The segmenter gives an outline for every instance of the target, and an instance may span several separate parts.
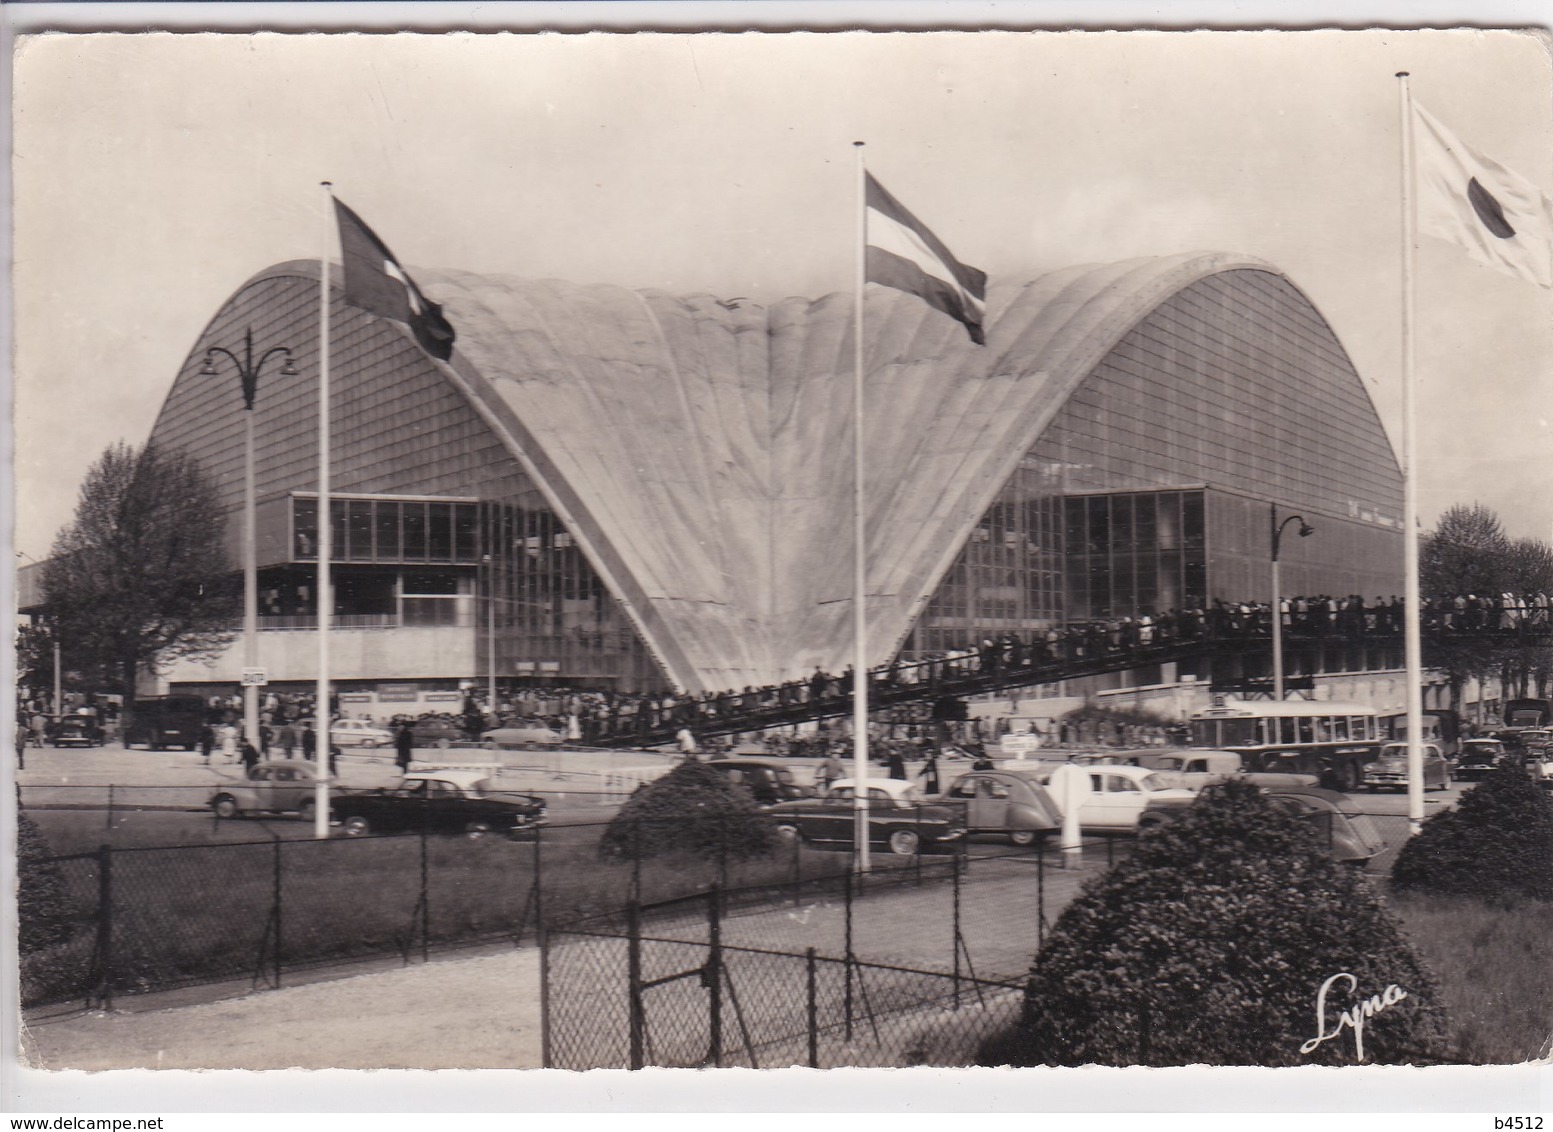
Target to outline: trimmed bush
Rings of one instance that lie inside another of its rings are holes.
[[[770,854],[780,843],[772,822],[760,810],[749,792],[731,783],[726,776],[704,764],[692,761],[683,763],[659,779],[638,788],[610,822],[599,845],[602,858],[619,860],[644,859],[679,853],[702,858],[744,859]]]
[[[37,826],[25,813],[18,813],[17,830],[18,910],[18,949],[21,954],[33,953],[60,941],[70,933],[70,909],[67,888],[58,868],[51,859],[52,855],[46,840]]]
[[[1553,801],[1514,760],[1505,760],[1462,797],[1454,808],[1437,813],[1425,822],[1419,834],[1404,845],[1392,866],[1391,881],[1399,889],[1491,899],[1527,897],[1553,901]]]
[[[1141,838],[1132,857],[1090,883],[1061,916],[1032,970],[1020,1024],[982,1050],[982,1064],[1051,1065],[1251,1065],[1354,1064],[1355,1035],[1350,1028],[1302,1053],[1304,1044],[1339,1027],[1339,1015],[1395,986],[1406,995],[1362,1022],[1366,1062],[1431,1063],[1446,1056],[1445,1020],[1434,981],[1361,872],[1333,862],[1307,823],[1271,806],[1254,787],[1234,782],[1206,791],[1182,817]],[[1317,1020],[1317,994],[1328,980],[1345,973],[1328,992],[1323,1022]]]

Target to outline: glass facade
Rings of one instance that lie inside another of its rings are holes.
[[[332,529],[331,562],[404,563],[418,562],[475,565],[481,560],[478,505],[473,501],[437,501],[332,497],[331,502]],[[293,557],[300,561],[316,559],[318,539],[317,497],[297,497],[292,502],[292,535]]]

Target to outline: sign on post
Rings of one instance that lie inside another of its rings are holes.
[[[266,686],[268,682],[266,668],[243,668],[241,678],[241,685],[245,687],[253,686],[258,687]]]

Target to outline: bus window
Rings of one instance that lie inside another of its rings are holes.
[[[1208,748],[1217,748],[1220,744],[1217,729],[1217,720],[1195,720],[1190,723],[1192,743],[1195,747]]]
[[[1313,722],[1315,731],[1316,742],[1331,742],[1333,735],[1333,720],[1329,717],[1316,717]]]
[[[1376,736],[1376,722],[1374,717],[1352,717],[1351,733],[1350,738],[1356,740],[1374,740]]]
[[[1279,721],[1280,733],[1277,743],[1284,744],[1292,744],[1297,742],[1294,718],[1283,718]]]
[[[1309,744],[1315,741],[1314,734],[1313,719],[1308,717],[1297,720],[1298,725],[1299,742]]]
[[[1261,741],[1258,734],[1258,719],[1226,719],[1220,721],[1220,740],[1216,746],[1228,747],[1242,747],[1259,745]]]
[[[1335,717],[1331,720],[1333,735],[1333,739],[1337,741],[1343,741],[1349,738],[1349,717]]]

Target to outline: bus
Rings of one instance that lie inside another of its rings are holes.
[[[149,751],[177,747],[190,751],[197,749],[202,731],[209,719],[210,711],[204,699],[194,695],[168,695],[140,698],[135,702],[122,726],[123,746],[128,749],[137,744],[144,744]]]
[[[1333,701],[1226,701],[1193,714],[1189,722],[1192,748],[1238,752],[1247,771],[1280,771],[1318,775],[1323,786],[1344,792],[1355,790],[1362,778],[1363,765],[1374,758],[1385,739],[1378,711],[1366,705]]]

